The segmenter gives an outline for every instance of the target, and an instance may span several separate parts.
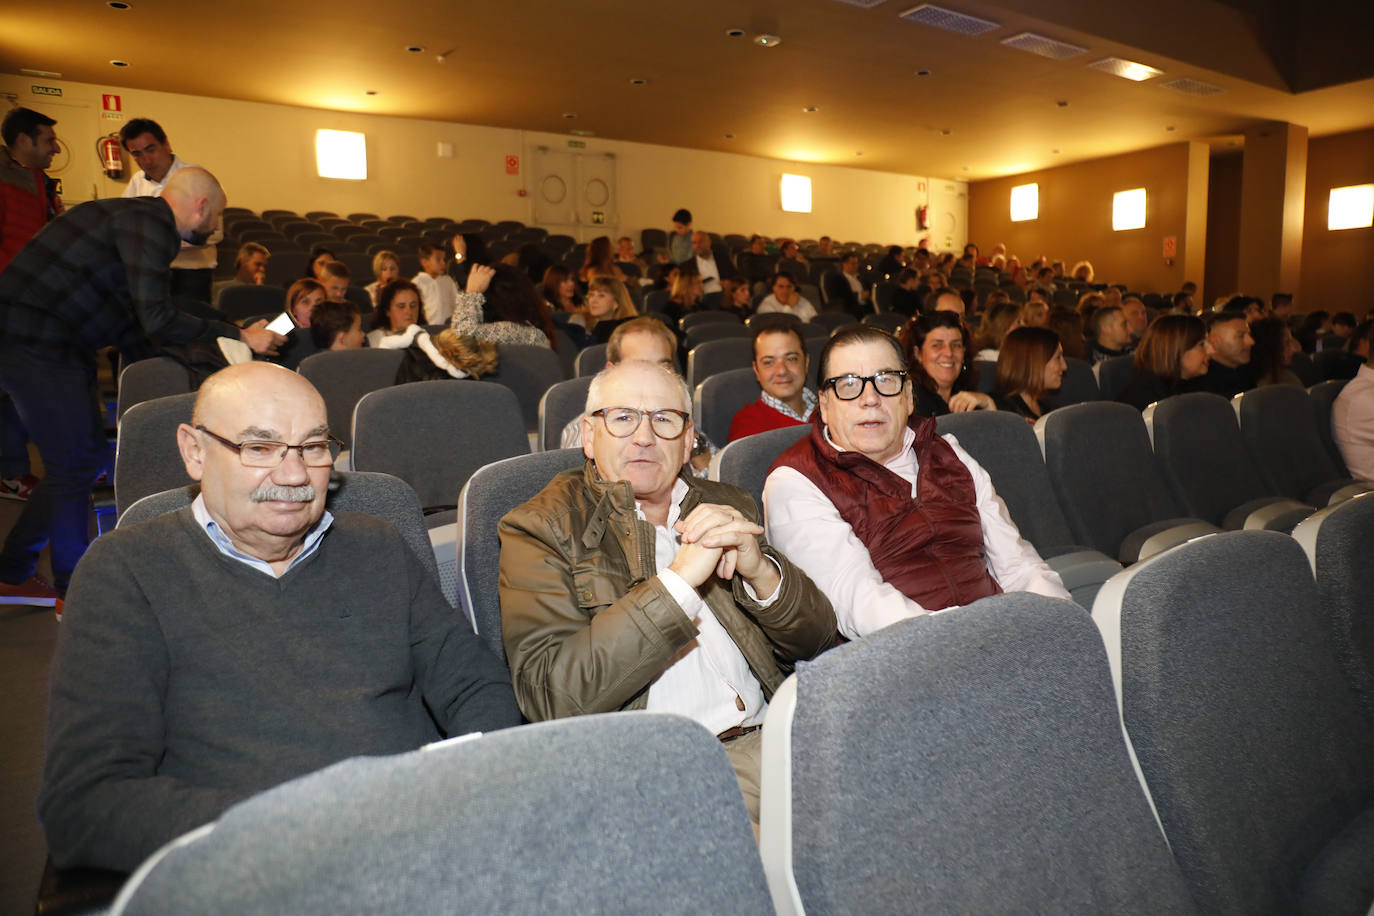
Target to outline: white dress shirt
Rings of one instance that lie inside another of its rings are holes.
[[[201,269],[212,269],[217,266],[217,243],[223,240],[222,223],[218,223],[204,246],[194,246],[182,240],[179,253],[170,264],[170,268],[190,270]],[[147,177],[144,170],[139,170],[133,177],[121,196],[125,198],[140,197],[160,197],[167,180],[172,174],[186,167],[198,167],[191,163],[185,163],[173,154],[173,162],[162,182],[156,182]]]
[[[432,325],[445,325],[449,323],[454,312],[457,300],[458,290],[453,280],[445,274],[436,278],[421,270],[412,281],[420,291],[426,323]]]
[[[714,257],[704,259],[698,254],[696,261],[703,285],[703,293],[719,292],[722,290],[718,265]]]
[[[827,496],[798,470],[781,466],[768,475],[763,493],[767,541],[801,568],[829,598],[835,610],[840,632],[850,639],[859,638],[896,622],[943,608],[924,608],[885,581],[873,564],[867,549]],[[989,570],[1004,591],[1023,591],[1072,600],[1060,579],[1017,530],[985,470],[959,446],[953,435],[943,436],[972,475]],[[884,466],[909,482],[915,496],[918,467],[913,448],[915,431],[905,430],[902,451]]]
[[[1345,385],[1332,407],[1332,433],[1351,476],[1359,480],[1374,481],[1374,368],[1365,365],[1360,367],[1355,377]]]

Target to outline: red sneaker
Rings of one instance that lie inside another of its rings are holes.
[[[43,607],[55,607],[60,608],[62,600],[50,584],[35,574],[27,581],[18,584],[0,583],[0,604],[16,604]]]
[[[0,479],[0,498],[15,500],[27,500],[32,491],[42,481],[31,474],[25,474],[16,478],[6,479]]]

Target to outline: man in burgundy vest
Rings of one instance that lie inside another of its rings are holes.
[[[819,423],[775,462],[763,493],[768,540],[802,568],[832,601],[842,635],[854,639],[911,616],[962,605],[1005,590],[1025,590],[1070,599],[1061,581],[1017,531],[985,471],[949,436],[938,436],[934,418],[913,415],[913,396],[899,343],[881,330],[859,326],[835,334],[820,355]]]

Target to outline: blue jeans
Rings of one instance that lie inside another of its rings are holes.
[[[95,393],[95,365],[86,366],[48,357],[28,348],[0,340],[0,387],[7,391],[44,464],[44,480],[31,494],[0,552],[0,581],[17,585],[34,574],[42,547],[49,543],[56,591],[64,593],[76,564],[87,549],[91,487],[101,468],[109,465],[109,449]]]
[[[28,434],[11,399],[6,392],[0,391],[0,476],[9,479],[29,474],[31,470],[29,456],[27,448]]]

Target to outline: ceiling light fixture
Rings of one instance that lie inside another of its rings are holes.
[[[726,29],[726,37],[735,38],[743,37],[746,33],[744,29],[736,28]]]
[[[766,33],[762,33],[754,36],[752,43],[756,46],[766,48],[772,48],[781,44],[782,40],[780,36]]]
[[[561,118],[570,120],[575,119],[579,116],[575,113],[571,112],[564,112]]]
[[[1108,57],[1087,65],[1089,69],[1096,69],[1126,79],[1137,82],[1145,81],[1157,76],[1162,75],[1163,71],[1144,64],[1115,57]]]
[[[122,0],[108,0],[107,4],[110,8],[123,11],[131,8],[131,4],[127,3]]]
[[[919,77],[923,77],[931,75],[932,71],[928,69],[923,68],[915,71],[915,75]]]
[[[376,89],[365,90],[365,94],[369,96],[375,96],[378,94]]]
[[[725,139],[735,139],[735,134],[732,132],[728,132],[723,135]]]
[[[412,53],[421,53],[426,49],[422,46],[418,45],[410,45],[405,48],[406,51]]]
[[[125,68],[130,66],[130,63],[122,60],[115,59],[108,62],[113,66],[121,68]]]
[[[815,106],[806,106],[802,109],[804,113],[814,113],[818,111],[818,108]]]
[[[629,83],[633,86],[643,86],[647,84],[648,80],[644,78],[630,78]]]

